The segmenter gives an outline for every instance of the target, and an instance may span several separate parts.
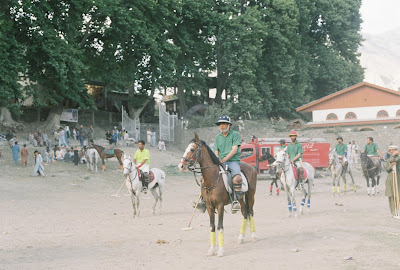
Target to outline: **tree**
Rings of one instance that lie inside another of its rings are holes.
[[[83,21],[82,15],[89,6],[86,1],[29,1],[14,1],[10,9],[19,11],[11,15],[21,31],[17,37],[19,43],[23,44],[26,49],[24,56],[26,63],[26,75],[32,83],[28,87],[26,93],[33,97],[35,105],[39,107],[50,106],[51,110],[48,118],[45,124],[46,128],[53,129],[59,127],[62,109],[67,103],[76,104],[83,108],[93,108],[93,103],[87,92],[82,79],[85,68],[82,62],[82,51],[79,45]]]
[[[22,125],[17,123],[12,119],[10,110],[11,111],[18,114],[20,113],[20,105],[24,98],[22,94],[21,84],[19,82],[20,78],[19,77],[24,71],[24,65],[23,61],[24,47],[15,38],[18,33],[18,29],[15,24],[10,15],[10,8],[9,3],[2,3],[5,4],[0,7],[0,87],[0,122],[2,127],[7,128],[14,128],[18,129],[22,128]]]

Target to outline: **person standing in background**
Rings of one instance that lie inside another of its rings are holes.
[[[18,164],[18,157],[20,150],[19,145],[18,147],[18,142],[16,141],[12,147],[13,158],[15,166]]]
[[[29,154],[27,147],[26,149],[26,144],[24,144],[22,149],[21,150],[21,154],[22,166],[27,166],[27,157]]]

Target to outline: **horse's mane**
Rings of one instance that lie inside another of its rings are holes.
[[[219,159],[218,158],[208,145],[207,145],[205,141],[201,140],[200,139],[201,145],[205,146],[205,147],[207,150],[211,158],[211,159],[215,165],[219,165],[221,164]],[[192,142],[196,142],[196,140],[194,139],[192,140],[190,141]]]

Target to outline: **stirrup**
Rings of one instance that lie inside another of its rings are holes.
[[[232,213],[235,213],[241,209],[241,207],[238,201],[236,200],[232,202]]]
[[[148,188],[144,186],[142,188],[142,192],[144,192],[144,194],[147,194]]]

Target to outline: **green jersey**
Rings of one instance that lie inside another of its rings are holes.
[[[339,156],[344,156],[345,154],[348,150],[347,145],[346,145],[342,143],[343,144],[337,144],[335,148],[336,151]]]
[[[138,162],[136,163],[141,163],[145,158],[146,160],[145,164],[149,164],[150,160],[150,154],[148,150],[147,149],[143,149],[142,152],[140,149],[135,152],[134,159]]]
[[[286,151],[289,156],[289,157],[291,160],[295,158],[298,154],[301,154],[299,158],[293,161],[298,161],[298,159],[302,158],[303,150],[301,143],[300,144],[297,140],[294,144],[292,143],[291,143],[287,146],[287,150]]]
[[[377,153],[378,147],[376,143],[372,143],[370,146],[370,144],[366,144],[363,149],[364,149],[364,151],[368,154],[366,155],[371,155],[375,156],[379,155]]]
[[[232,150],[233,146],[238,146],[237,153],[228,161],[236,161],[240,162],[240,152],[241,138],[240,134],[236,131],[232,130],[230,130],[226,137],[221,133],[220,133],[215,137],[214,150],[219,152],[219,159],[222,159],[226,157]]]

